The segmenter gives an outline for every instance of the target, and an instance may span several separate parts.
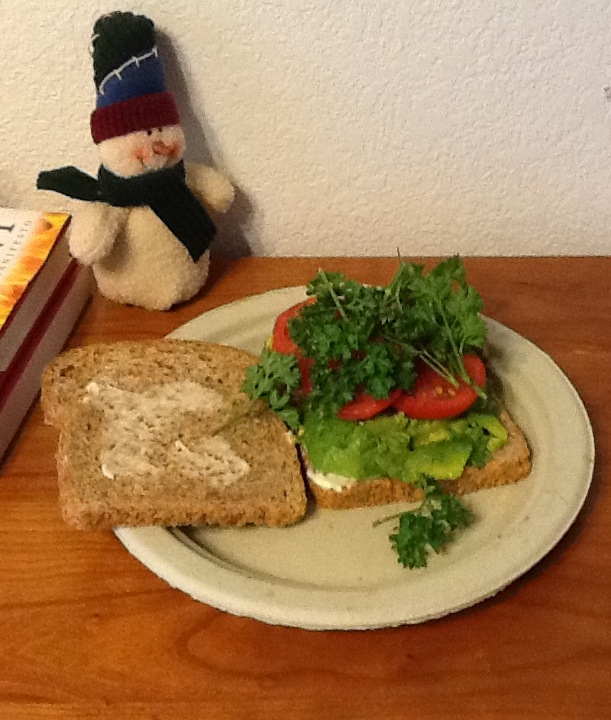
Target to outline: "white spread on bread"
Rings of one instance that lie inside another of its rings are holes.
[[[101,465],[101,470],[103,475],[107,478],[111,480],[113,480],[115,476],[108,468],[103,462]]]
[[[310,467],[307,467],[306,473],[309,480],[325,490],[333,490],[337,492],[340,492],[346,488],[354,485],[358,482],[356,479],[332,473],[327,473],[327,474],[316,471]]]
[[[169,434],[176,431],[178,419],[186,413],[195,413],[201,417],[212,417],[224,408],[225,402],[221,394],[196,382],[186,380],[153,385],[137,392],[122,388],[110,382],[101,381],[88,383],[82,402],[98,405],[105,417],[103,449],[100,454],[101,471],[105,477],[112,479],[118,475],[158,475],[170,466],[179,467],[181,472],[191,475],[201,475],[205,473],[208,480],[217,485],[227,485],[238,480],[248,472],[250,466],[234,452],[227,441],[217,436],[205,436],[198,439],[196,448],[189,448],[177,438],[173,443]]]
[[[217,436],[203,436],[199,442],[197,452],[192,451],[181,441],[175,441],[176,456],[180,459],[181,465],[193,474],[205,474],[208,482],[217,485],[228,485],[238,480],[246,475],[250,468],[249,464],[237,455],[225,439]]]

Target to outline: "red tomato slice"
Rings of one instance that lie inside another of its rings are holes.
[[[356,421],[369,419],[373,417],[392,406],[402,394],[402,390],[398,388],[391,392],[388,398],[378,399],[363,391],[357,391],[353,399],[341,408],[337,414],[338,418],[345,420]]]
[[[487,377],[485,364],[480,357],[474,354],[467,354],[463,356],[463,364],[471,380],[479,387],[485,387]]]
[[[456,388],[428,366],[423,365],[413,386],[409,391],[403,391],[400,396],[394,403],[394,407],[408,417],[416,419],[445,419],[455,417],[463,413],[474,403],[478,396],[476,391],[472,386],[461,380]],[[466,370],[473,382],[482,388],[486,384],[486,367],[478,355],[470,354],[463,357],[463,362]]]
[[[289,320],[299,315],[302,308],[306,305],[315,302],[315,298],[311,298],[295,305],[289,308],[279,315],[276,320],[274,325],[272,341],[272,349],[283,354],[292,354],[298,357],[301,355],[301,350],[291,338],[289,332]]]

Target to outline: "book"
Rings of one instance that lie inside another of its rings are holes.
[[[45,213],[23,210],[0,209],[0,463],[39,391],[41,375],[44,367],[64,346],[90,296],[93,286],[89,269],[80,266],[69,254],[68,239],[70,216],[65,213]]]
[[[71,217],[65,213],[41,213],[34,211],[0,208],[0,372],[6,369],[71,261],[67,245],[67,230]]]

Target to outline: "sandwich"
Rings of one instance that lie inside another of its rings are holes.
[[[243,350],[208,342],[177,340],[154,340],[90,345],[64,351],[49,364],[43,374],[41,400],[46,421],[59,431],[57,462],[60,507],[65,521],[78,528],[92,530],[124,526],[213,524],[223,526],[259,525],[284,526],[302,520],[306,509],[306,496],[299,462],[283,421],[262,402],[253,402],[240,390],[246,370],[257,357]]]
[[[264,400],[292,431],[301,455],[310,493],[320,508],[340,509],[418,501],[418,506],[398,515],[398,532],[390,536],[401,563],[409,567],[425,566],[429,551],[441,551],[459,530],[473,522],[473,514],[458,496],[478,490],[513,483],[528,476],[531,464],[528,442],[495,389],[493,374],[485,361],[486,325],[481,315],[482,297],[466,280],[465,268],[459,257],[451,257],[425,273],[422,265],[402,261],[387,287],[366,286],[337,273],[320,271],[306,288],[307,299],[281,313],[257,364],[248,369],[243,389],[254,400]]]
[[[486,326],[481,316],[482,298],[466,281],[464,265],[454,256],[425,273],[422,265],[403,262],[387,287],[366,286],[337,273],[320,271],[306,288],[307,299],[279,315],[270,339],[259,356],[217,343],[183,340],[159,340],[90,345],[65,351],[48,365],[43,375],[41,401],[46,421],[59,431],[57,462],[60,507],[66,522],[83,529],[155,525],[286,526],[304,519],[308,495],[319,508],[339,510],[401,502],[418,504],[385,519],[398,521],[390,540],[401,565],[423,568],[431,551],[439,552],[476,518],[460,495],[525,479],[531,470],[528,442],[495,389],[492,370],[485,361]]]

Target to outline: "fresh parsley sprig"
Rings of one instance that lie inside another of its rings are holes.
[[[467,283],[464,265],[457,255],[441,262],[425,275],[424,266],[419,264],[403,263],[386,290],[384,306],[381,311],[387,340],[410,346],[417,357],[453,384],[457,385],[457,378],[471,382],[462,360],[464,353],[482,348],[486,337],[486,327],[480,314],[483,304],[480,294]]]
[[[445,492],[435,480],[427,479],[422,485],[425,495],[424,500],[416,509],[378,520],[373,524],[376,526],[393,519],[399,519],[397,530],[389,536],[392,545],[397,554],[398,562],[409,569],[427,567],[430,552],[440,553],[454,537],[457,531],[467,528],[474,521],[474,514],[458,498]]]
[[[397,346],[383,342],[379,332],[379,311],[383,289],[365,285],[345,277],[342,273],[319,271],[307,288],[307,293],[316,297],[316,303],[304,306],[299,316],[289,320],[289,331],[292,338],[301,349],[304,356],[313,359],[311,374],[313,388],[304,406],[304,410],[322,415],[332,415],[353,398],[357,389],[363,388],[375,397],[386,397],[399,381],[413,383],[413,361],[410,355],[401,352]],[[409,375],[400,368],[409,365]]]
[[[290,428],[296,431],[300,425],[300,413],[297,406],[292,403],[292,398],[300,384],[300,374],[296,358],[291,355],[282,354],[266,348],[262,351],[258,363],[247,368],[242,390],[254,401],[261,399],[269,405],[270,409],[277,413]]]

